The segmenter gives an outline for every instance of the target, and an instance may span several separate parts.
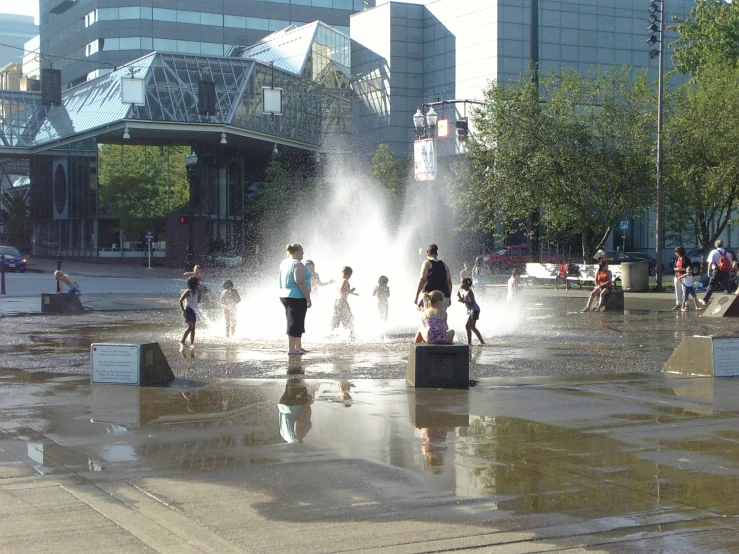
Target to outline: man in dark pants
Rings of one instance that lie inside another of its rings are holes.
[[[722,239],[715,240],[715,249],[711,251],[706,260],[708,268],[709,279],[708,290],[703,298],[698,300],[700,304],[706,305],[710,299],[713,291],[723,289],[728,295],[729,291],[729,285],[730,269],[733,262],[733,253],[725,251]],[[722,256],[726,257],[728,261],[723,261]]]
[[[435,244],[430,244],[427,250],[427,259],[423,262],[419,281],[416,294],[414,298],[414,304],[418,304],[418,298],[421,292],[431,292],[436,290],[440,291],[444,294],[446,301],[446,307],[450,306],[451,300],[452,282],[450,270],[446,263],[438,259],[438,246]]]

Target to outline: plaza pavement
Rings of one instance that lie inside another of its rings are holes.
[[[473,552],[737,552],[739,547],[739,380],[651,373],[480,379],[469,391],[409,389],[403,380],[356,379],[347,397],[338,379],[288,375],[275,379],[178,379],[168,387],[91,386],[87,375],[14,371],[5,364],[0,374],[0,539],[3,552],[371,552],[440,552],[462,549]],[[287,444],[281,437],[277,407],[289,379],[300,379],[312,396],[311,426],[302,443]],[[670,310],[671,294],[626,294],[626,306],[637,301],[640,308]],[[123,309],[104,294],[85,296],[85,304],[94,310]],[[589,291],[536,288],[532,293],[567,298],[585,296]],[[100,275],[99,268],[71,262],[62,267],[72,275]],[[137,276],[142,269],[116,267],[109,277]],[[159,278],[180,278],[181,271],[157,268]],[[145,305],[129,304],[131,310],[151,309],[150,298]],[[54,368],[55,353],[51,348],[45,363]],[[11,325],[16,318],[6,317],[0,325]],[[15,350],[0,348],[6,357]]]

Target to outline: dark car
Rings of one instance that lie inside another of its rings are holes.
[[[0,246],[0,255],[4,255],[4,261],[5,271],[17,271],[23,273],[26,271],[26,258],[21,255],[17,248],[10,246]]]
[[[605,251],[605,259],[611,264],[615,264],[619,265],[624,262],[645,262],[649,263],[649,275],[651,276],[656,275],[656,260],[647,254],[636,252],[610,251]]]
[[[696,248],[691,248],[686,251],[686,256],[691,260],[690,266],[692,275],[697,276],[701,274],[701,265],[704,259],[705,255],[702,249]],[[676,261],[676,257],[672,257],[670,261],[669,267],[671,272],[674,273],[675,265]]]

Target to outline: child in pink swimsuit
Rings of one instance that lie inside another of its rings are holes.
[[[446,300],[442,292],[438,291],[433,291],[430,293],[424,293],[424,312],[422,318],[422,325],[417,334],[414,341],[416,343],[441,344],[449,344],[453,342],[454,330],[449,330],[446,320],[446,313],[444,309]]]

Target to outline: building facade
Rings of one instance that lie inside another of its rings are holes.
[[[39,27],[34,22],[34,18],[30,16],[0,13],[0,42],[7,46],[0,47],[0,68],[10,63],[21,63],[24,55],[24,43],[30,40],[39,33]]]
[[[483,100],[485,88],[492,82],[509,82],[526,73],[530,64],[531,0],[429,0],[424,5],[381,0],[376,7],[352,16],[350,26],[352,42],[352,70],[354,90],[355,136],[360,149],[386,142],[399,157],[408,157],[414,137],[412,115],[423,103],[454,99]],[[539,66],[543,74],[567,68],[586,73],[615,65],[627,65],[637,72],[646,69],[651,78],[657,79],[657,61],[648,57],[647,2],[640,0],[539,0],[538,26]],[[468,115],[472,106],[460,103],[442,107],[452,129],[449,140],[438,142],[439,155],[462,153],[464,148],[454,138],[454,121]],[[694,0],[674,0],[667,3],[667,18],[688,16]],[[670,57],[666,56],[665,72],[672,69]],[[668,31],[667,44],[677,37]]]
[[[41,28],[41,49],[43,53],[58,55],[57,59],[50,58],[54,68],[62,70],[62,83],[67,88],[98,76],[118,66],[154,51],[192,55],[223,56],[234,46],[253,45],[267,35],[293,24],[300,25],[318,20],[348,35],[349,16],[375,4],[373,0],[249,0],[244,2],[226,1],[206,3],[195,0],[69,0],[40,0]]]

